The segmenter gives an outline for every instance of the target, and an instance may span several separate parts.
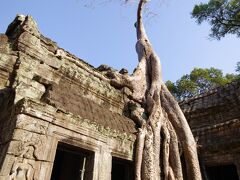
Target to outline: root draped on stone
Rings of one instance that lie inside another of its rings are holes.
[[[135,157],[135,180],[158,180],[162,179],[167,180],[183,180],[183,171],[180,156],[180,147],[182,148],[186,166],[187,168],[187,176],[189,180],[202,180],[201,176],[197,153],[197,150],[195,141],[189,126],[177,102],[168,90],[163,82],[161,74],[162,73],[160,59],[154,51],[150,42],[146,34],[142,20],[142,12],[144,5],[149,1],[145,0],[139,0],[137,15],[137,21],[136,25],[137,37],[136,49],[138,56],[139,63],[132,76],[113,79],[113,83],[123,86],[131,87],[133,91],[132,98],[130,102],[131,117],[135,122],[138,128]]]

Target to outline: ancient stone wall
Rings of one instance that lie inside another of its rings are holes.
[[[52,171],[56,150],[59,143],[63,143],[89,150],[94,153],[92,178],[96,180],[99,179],[111,179],[111,162],[112,157],[116,157],[124,159],[132,160],[135,137],[134,132],[136,131],[134,122],[123,115],[124,108],[124,93],[120,90],[116,89],[110,85],[106,77],[91,66],[62,49],[58,47],[56,43],[41,35],[38,29],[36,22],[29,16],[22,16],[20,15],[10,24],[5,34],[0,35],[0,128],[1,132],[0,143],[1,156],[0,157],[0,179],[12,179],[16,178],[29,179],[50,179]]]
[[[230,83],[223,87],[219,87],[212,90],[208,92],[187,100],[180,103],[181,108],[182,108],[185,115],[188,120],[198,144],[199,156],[204,166],[214,166],[234,164],[238,168],[239,178],[240,176],[240,171],[239,167],[240,157],[240,93],[240,81],[236,81],[231,83]]]

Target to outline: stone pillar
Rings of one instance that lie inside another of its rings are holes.
[[[8,178],[11,173],[11,170],[13,166],[15,158],[13,155],[3,154],[0,155],[3,156],[3,161],[1,162],[0,177],[1,180],[5,180],[10,179]]]
[[[99,173],[99,169],[100,165],[99,167],[101,159],[99,158],[101,158],[100,153],[100,151],[95,151],[94,157],[92,158],[94,158],[93,161],[90,161],[94,164],[92,164],[93,168],[92,169],[92,174],[93,172],[92,179],[90,180],[98,180],[99,178],[98,179]]]
[[[13,136],[8,144],[5,156],[3,162],[1,166],[0,175],[0,179],[42,179],[47,180],[51,178],[51,174],[57,142],[53,137],[47,135],[48,122],[22,114],[16,116],[16,127],[14,130]]]
[[[111,176],[112,162],[112,156],[110,151],[108,147],[106,147],[102,146],[100,153],[98,168],[99,166],[99,178],[97,179],[111,180]]]

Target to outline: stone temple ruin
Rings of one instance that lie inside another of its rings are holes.
[[[29,16],[17,16],[15,20],[10,24],[5,34],[0,34],[0,151],[0,180],[15,179],[28,180],[32,179],[45,180],[51,179],[56,180],[76,179],[87,180],[132,180],[134,173],[133,158],[136,128],[134,122],[127,116],[128,110],[123,103],[127,100],[130,90],[126,87],[119,89],[112,87],[108,80],[113,70],[105,65],[97,69],[66,51],[58,47],[56,43],[41,35],[34,20]],[[214,180],[239,180],[240,174],[240,82],[234,82],[224,87],[220,87],[199,96],[180,103],[197,141],[203,179]],[[120,73],[126,73],[123,69]]]

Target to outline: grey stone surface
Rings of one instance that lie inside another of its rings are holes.
[[[219,87],[212,90],[208,92],[187,100],[180,103],[181,108],[182,108],[185,115],[189,122],[198,145],[198,149],[202,163],[206,166],[210,166],[227,165],[229,164],[236,165],[239,174],[239,167],[238,163],[240,155],[240,81],[236,81],[231,83],[230,83],[223,87]]]
[[[67,144],[89,150],[94,153],[93,176],[91,176],[94,180],[103,179],[111,179],[111,159],[113,155],[125,159],[132,160],[135,137],[134,133],[136,129],[133,121],[123,115],[124,109],[124,98],[123,92],[112,87],[101,72],[57,46],[56,43],[41,35],[34,20],[29,16],[20,15],[11,23],[5,35],[0,35],[0,108],[0,126],[2,135],[0,139],[0,148],[1,152],[0,165],[0,179],[35,179],[44,180],[50,179],[56,152],[59,143]]]

